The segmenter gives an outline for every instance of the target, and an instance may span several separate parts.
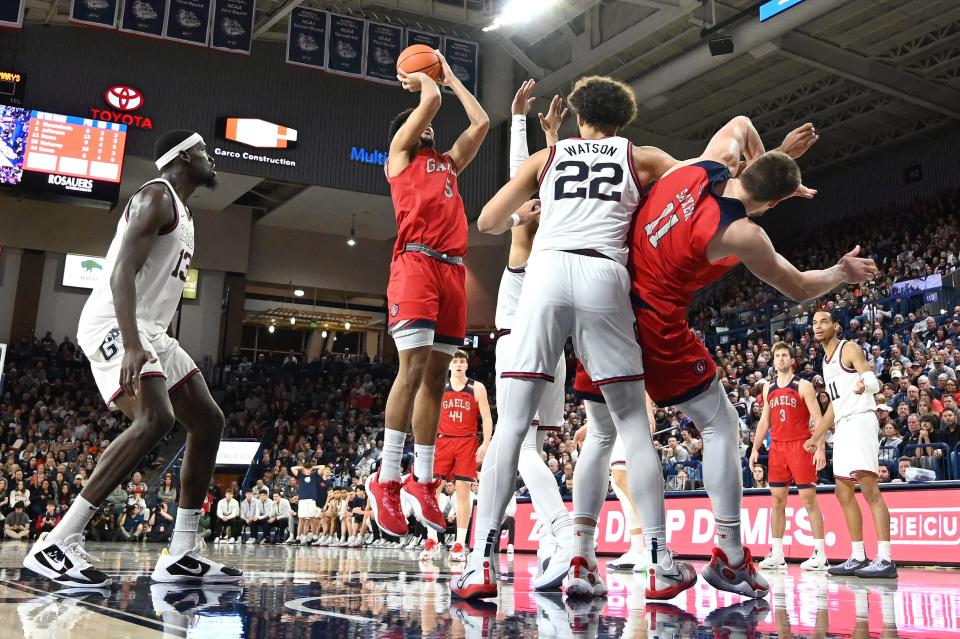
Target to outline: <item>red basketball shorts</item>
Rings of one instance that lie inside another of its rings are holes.
[[[706,390],[716,377],[717,371],[715,363],[705,347],[690,329],[682,311],[674,318],[665,318],[648,307],[638,307],[635,302],[634,309],[637,325],[638,340],[641,345],[647,392],[655,403],[660,406],[676,405],[694,398]]]
[[[472,481],[476,480],[478,467],[476,460],[476,455],[479,445],[477,436],[446,437],[441,436],[436,439],[434,466],[434,476],[447,480],[455,480]]]
[[[784,441],[772,441],[768,462],[768,484],[773,487],[782,487],[789,486],[794,482],[799,488],[814,487],[817,483],[817,475],[813,458],[813,454],[806,451],[803,446],[803,439]]]
[[[466,311],[465,270],[463,266],[445,263],[418,252],[408,252],[396,256],[392,262],[390,277],[387,290],[390,331],[411,328],[425,328],[434,330],[434,342],[452,345],[459,347],[463,345],[466,332]]]

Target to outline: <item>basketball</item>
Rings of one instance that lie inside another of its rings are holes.
[[[434,50],[427,45],[421,44],[415,44],[408,47],[402,51],[398,59],[397,66],[398,71],[402,71],[408,74],[418,72],[422,72],[435,80],[439,80],[442,74],[442,65],[439,58]]]

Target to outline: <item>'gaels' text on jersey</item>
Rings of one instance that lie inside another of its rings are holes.
[[[477,435],[480,415],[479,409],[474,392],[474,380],[468,379],[466,385],[457,391],[448,380],[442,400],[438,434],[444,437],[465,437]]]

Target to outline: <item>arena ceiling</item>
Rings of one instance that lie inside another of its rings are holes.
[[[286,17],[297,5],[314,6],[412,25],[480,41],[486,47],[501,46],[529,76],[538,79],[537,95],[545,96],[566,91],[577,77],[593,73],[611,75],[632,84],[641,102],[641,115],[627,134],[635,140],[659,145],[675,139],[674,148],[695,151],[731,116],[743,113],[753,118],[769,146],[775,145],[796,122],[814,121],[823,135],[804,163],[810,171],[854,162],[863,154],[904,140],[931,136],[960,119],[960,4],[954,0],[807,0],[763,24],[757,20],[756,0],[557,0],[550,9],[528,21],[485,32],[507,0],[350,0],[334,3],[305,0],[258,0],[257,38],[272,40],[286,39]],[[328,192],[313,186],[292,196],[275,211],[278,225],[301,224],[299,213],[331,199]],[[69,0],[28,0],[28,21],[66,23]],[[721,34],[732,37],[735,53],[713,57],[706,41]],[[372,215],[369,233],[386,238],[393,232],[392,216]],[[349,215],[338,219],[336,232],[349,232]],[[542,0],[523,0],[533,6]]]

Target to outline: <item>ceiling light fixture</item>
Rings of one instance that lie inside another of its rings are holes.
[[[272,334],[275,332],[275,326],[271,324],[272,325],[268,326],[268,331],[271,335]]]
[[[321,336],[324,340],[325,339],[328,337],[328,332],[325,330],[321,332]]]
[[[349,322],[345,322],[344,325],[345,330],[350,330],[351,326],[351,323]]]
[[[294,290],[294,295],[297,297],[303,297],[305,294],[304,290],[299,288]]]
[[[543,12],[548,9],[558,1],[556,0],[542,0],[531,7],[531,3],[527,0],[509,0],[505,5],[499,15],[494,19],[493,23],[482,29],[485,32],[493,31],[501,27],[515,25],[523,22],[527,22],[536,15]]]
[[[295,325],[296,323],[296,318],[294,317],[290,317],[290,321],[289,319],[291,325]]]
[[[355,246],[357,243],[356,237],[355,218],[355,213],[352,216],[352,221],[350,235],[349,239],[347,241],[347,245],[351,247]]]

